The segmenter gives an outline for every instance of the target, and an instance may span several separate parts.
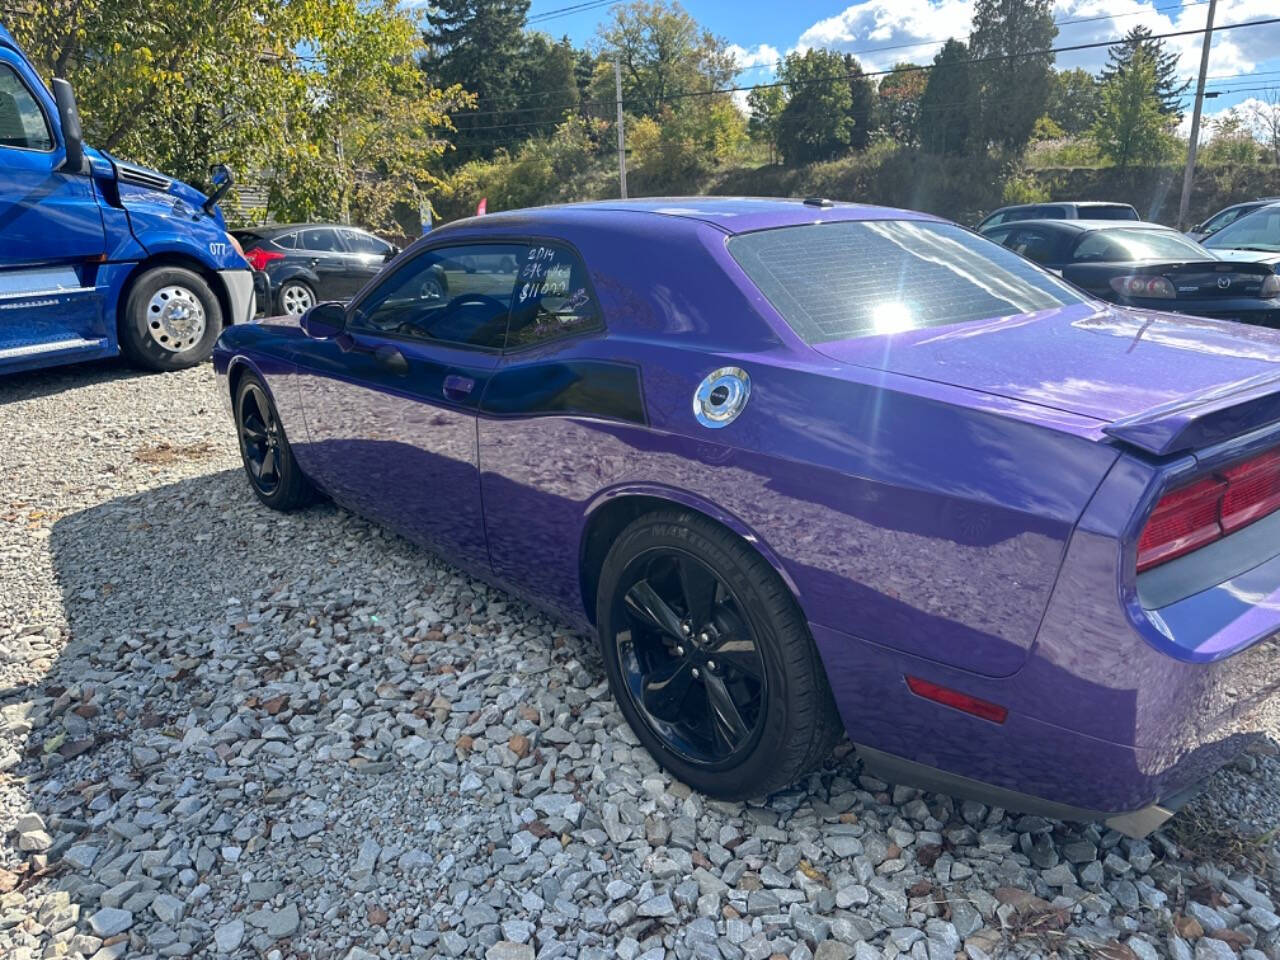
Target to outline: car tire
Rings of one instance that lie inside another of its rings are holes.
[[[792,784],[823,761],[841,737],[842,727],[827,680],[805,621],[791,593],[774,570],[739,537],[703,516],[685,510],[662,510],[637,518],[617,537],[602,566],[597,597],[597,625],[608,678],[616,700],[635,734],[663,768],[703,794],[733,800],[761,797]]]
[[[245,373],[237,383],[233,406],[243,465],[251,486],[260,501],[274,510],[287,511],[307,505],[314,500],[314,489],[298,466],[270,395],[262,381],[253,373]]]
[[[283,282],[277,292],[276,303],[279,314],[284,315],[299,315],[307,309],[317,303],[316,294],[311,285],[301,280],[291,279]]]
[[[121,349],[130,362],[137,366],[154,371],[170,371],[185,368],[208,360],[223,326],[223,314],[218,299],[204,278],[191,270],[179,267],[159,267],[144,272],[131,284],[119,322]]]

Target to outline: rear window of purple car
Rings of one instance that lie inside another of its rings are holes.
[[[849,221],[778,228],[739,235],[729,240],[728,249],[739,265],[798,335],[810,344],[1040,311],[1084,302],[1069,286],[996,243],[951,224],[922,221]]]

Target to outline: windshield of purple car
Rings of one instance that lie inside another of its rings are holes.
[[[555,245],[497,244],[462,244],[428,250],[400,267],[360,302],[351,320],[350,327],[410,339],[490,349],[518,348],[600,326],[600,313],[587,287],[585,267],[572,251]]]
[[[739,235],[729,240],[728,249],[740,266],[799,336],[811,344],[1034,312],[1085,302],[1070,286],[999,245],[952,224],[917,221],[847,221],[772,229]]]

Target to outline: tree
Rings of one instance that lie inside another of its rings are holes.
[[[1169,131],[1171,120],[1160,110],[1160,102],[1155,93],[1156,64],[1145,51],[1138,51],[1122,70],[1117,71],[1102,85],[1100,106],[1092,133],[1101,153],[1121,169],[1144,165],[1152,165],[1168,160],[1172,151],[1172,137]]]
[[[567,36],[557,43],[543,33],[532,31],[525,34],[525,46],[520,58],[520,67],[516,88],[521,106],[515,118],[514,128],[510,133],[516,136],[551,135],[568,114],[577,112],[581,98],[577,76],[578,62],[577,54]]]
[[[6,20],[45,77],[65,76],[75,84],[88,143],[199,184],[212,162],[229,162],[244,182],[267,178],[273,215],[289,218],[299,211],[336,220],[346,215],[375,228],[389,227],[394,203],[436,185],[449,112],[467,103],[459,90],[434,90],[414,65],[420,49],[418,21],[390,0],[38,0],[28,0],[23,15]]]
[[[786,88],[788,101],[779,121],[779,147],[784,158],[791,165],[830,159],[848,149],[855,129],[851,88],[844,78],[845,64],[842,54],[820,49],[811,49],[802,54],[792,52],[785,57],[779,75]]]
[[[784,89],[780,86],[771,85],[754,88],[748,93],[747,102],[749,112],[748,131],[753,138],[768,145],[771,164],[778,161],[778,144],[781,117],[787,101]]]
[[[886,131],[892,140],[904,146],[916,146],[919,141],[919,124],[921,101],[928,82],[928,72],[911,63],[903,62],[895,65],[892,72],[881,78],[877,91],[877,106],[879,117],[879,126]]]
[[[919,120],[920,144],[926,152],[938,154],[958,154],[964,152],[970,140],[971,124],[971,107],[974,97],[974,79],[969,50],[964,42],[950,38],[935,56],[920,102]]]
[[[1245,115],[1237,108],[1225,113],[1211,123],[1212,137],[1200,154],[1205,163],[1211,165],[1220,164],[1247,165],[1257,162],[1260,144],[1255,138]]]
[[[682,110],[686,105],[678,102],[692,93],[704,94],[729,84],[736,73],[736,63],[724,39],[705,30],[677,4],[660,1],[635,0],[611,8],[608,20],[598,28],[598,56],[600,61],[618,61],[622,72],[623,99],[630,113],[658,117],[668,105]],[[613,81],[610,75],[608,84],[607,102],[614,100]]]
[[[1092,126],[1100,102],[1100,84],[1094,76],[1084,69],[1077,68],[1069,70],[1053,72],[1046,112],[1049,118],[1069,136],[1079,136],[1087,133]]]
[[[516,112],[521,105],[523,55],[527,49],[524,28],[530,0],[435,0],[427,9],[427,26],[422,35],[427,49],[420,63],[430,82],[445,87],[457,85],[476,95],[476,114],[456,116],[455,163],[492,151],[493,142],[502,138],[500,131],[526,119]],[[528,132],[535,128],[516,128]]]
[[[1259,139],[1267,148],[1271,154],[1273,163],[1280,166],[1280,88],[1272,88],[1264,93],[1260,98],[1253,98],[1248,106],[1252,126]]]
[[[850,92],[851,105],[849,115],[853,123],[850,144],[854,149],[863,150],[869,145],[874,123],[874,112],[876,97],[876,88],[873,80],[865,75],[857,59],[852,54],[844,54],[843,72],[847,75]]]
[[[1182,99],[1190,87],[1190,80],[1179,81],[1177,52],[1167,50],[1164,40],[1154,38],[1151,29],[1137,24],[1126,34],[1123,43],[1109,49],[1107,63],[1100,73],[1100,82],[1105,84],[1122,71],[1141,53],[1153,64],[1152,94],[1156,98],[1161,114],[1180,120],[1183,114]]]
[[[1012,152],[1021,150],[1029,141],[1036,119],[1044,113],[1049,94],[1053,54],[1033,53],[1051,48],[1058,31],[1052,16],[1053,0],[977,0],[969,46],[970,55],[976,60],[988,61],[974,65],[976,81],[975,121],[972,128],[972,147],[981,151],[994,144]]]

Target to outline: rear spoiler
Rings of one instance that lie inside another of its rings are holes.
[[[1117,420],[1102,428],[1107,435],[1159,457],[1212,445],[1280,420],[1280,372],[1260,375],[1152,408],[1139,414]]]

